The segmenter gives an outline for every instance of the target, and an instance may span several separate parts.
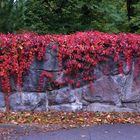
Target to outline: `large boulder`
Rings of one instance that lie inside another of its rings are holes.
[[[136,110],[140,112],[140,102],[138,103],[129,102],[127,103],[123,103],[122,106],[126,108],[130,108]]]
[[[39,87],[39,77],[41,73],[41,71],[39,70],[33,70],[31,69],[27,71],[26,72],[23,76],[22,85],[21,90],[24,92],[37,92],[37,91]],[[11,80],[11,87],[13,92],[18,91],[16,82],[16,78],[12,77]],[[45,79],[46,81],[44,81],[44,84],[41,90],[41,91],[45,91],[45,83],[47,80]]]
[[[70,104],[65,104],[57,105],[49,106],[49,110],[63,111],[73,111],[73,112],[77,111],[81,111],[83,107],[82,105],[83,104],[79,102],[75,102]]]
[[[101,103],[93,103],[89,105],[88,105],[86,109],[86,111],[99,112],[136,112],[136,110],[128,108],[122,107],[118,107],[114,105],[105,104]]]
[[[85,100],[84,101],[83,94],[89,91],[89,88],[86,86],[78,88],[76,88],[71,90],[70,93],[72,95],[75,97],[76,101],[82,103],[83,106],[86,106],[90,104],[90,102],[89,102]]]
[[[75,102],[76,98],[73,93],[72,95],[71,92],[71,88],[69,87],[64,87],[66,88],[62,88],[58,90],[54,90],[50,92],[47,92],[48,99],[49,105],[60,104],[66,104]]]
[[[1,79],[0,82],[0,92],[2,92],[2,88]]]
[[[134,68],[133,69],[129,75],[128,75],[124,86],[122,90],[121,97],[122,102],[140,102],[140,75],[138,72],[136,76],[136,74]]]
[[[29,70],[24,74],[23,79],[23,84],[21,88],[22,91],[25,92],[46,92],[48,90],[54,90],[60,88],[58,87],[63,87],[67,85],[64,81],[64,73],[62,72],[52,72],[44,71],[52,75],[52,80],[50,81],[47,77],[43,77],[43,81],[44,80],[42,84],[40,84],[40,76],[42,72],[45,72],[41,70],[35,70],[31,69]],[[12,77],[11,80],[11,88],[12,92],[14,92],[18,91],[16,83],[16,78]]]
[[[26,74],[23,79],[23,85],[22,89],[23,91],[32,92],[36,92],[38,88],[39,82],[39,76],[41,72],[37,70],[29,70]],[[42,92],[44,90],[42,87]]]
[[[82,92],[81,90],[83,97],[83,99],[89,102],[106,102],[114,104],[118,106],[122,105],[121,104],[120,97],[120,90],[118,85],[114,82],[110,76],[104,76],[100,78],[90,85],[88,85],[82,88]]]
[[[122,92],[125,85],[126,85],[126,81],[128,80],[129,75],[119,74],[118,75],[110,76],[112,82],[115,83],[115,86],[116,84],[120,93]]]
[[[4,112],[5,110],[6,112],[6,109],[4,97],[4,93],[0,92],[0,111]]]
[[[47,98],[46,93],[39,93],[29,92],[17,93],[17,92],[13,94],[10,97],[10,107],[12,111],[47,111],[48,109],[48,102]]]
[[[42,60],[40,61],[35,58],[35,60],[32,64],[30,68],[32,69],[39,70],[55,71],[59,71],[63,69],[59,66],[58,57],[58,45],[53,43],[51,44],[48,46],[47,45],[45,56],[46,59],[42,61]]]

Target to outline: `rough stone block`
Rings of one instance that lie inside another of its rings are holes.
[[[104,76],[94,82],[92,85],[92,86],[90,89],[90,85],[84,87],[80,89],[84,99],[85,100],[89,102],[96,102],[94,101],[101,102],[106,102],[118,105],[119,107],[121,104],[119,94],[120,94],[118,85],[114,83],[112,79],[108,76]],[[91,89],[91,88],[93,88],[93,92]]]
[[[48,46],[46,50],[45,56],[46,60],[42,61],[42,60],[40,61],[35,58],[35,60],[32,64],[30,68],[32,69],[39,70],[55,71],[59,71],[63,69],[59,66],[58,62],[59,64],[58,59],[58,50],[56,44],[51,44],[53,45]],[[56,48],[54,49],[50,49],[54,46],[56,46]]]
[[[136,110],[128,108],[120,107],[119,107],[112,105],[100,103],[93,103],[88,106],[87,107],[86,111],[101,112],[136,112]]]
[[[135,76],[135,73],[134,68],[128,76],[127,74],[127,78],[124,86],[122,90],[121,97],[122,101],[125,102],[139,102],[140,100],[140,76],[139,72],[137,76]]]
[[[48,109],[48,102],[47,98],[46,93],[36,93],[30,92],[32,93],[24,92],[22,93],[15,93],[10,96],[10,107],[12,111],[40,111],[38,110],[43,111],[47,111]]]
[[[58,105],[49,106],[49,110],[63,111],[75,111],[73,112],[82,110],[82,104],[80,103],[75,102],[75,103],[68,104],[64,104]]]
[[[2,112],[6,111],[6,109],[4,97],[4,93],[0,92],[0,112]]]
[[[48,99],[49,103],[49,105],[60,104],[72,103],[73,102],[77,99],[75,97],[72,93],[71,95],[70,89],[71,91],[70,87],[64,87],[66,88],[62,88],[58,90],[50,91],[52,92],[47,92]]]

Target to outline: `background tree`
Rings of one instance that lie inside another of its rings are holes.
[[[65,34],[72,33],[76,31],[95,30],[106,32],[111,32],[115,33],[124,32],[129,32],[140,33],[140,4],[139,0],[93,0],[38,0],[1,0],[0,5],[0,32],[15,32],[20,29],[24,29],[29,30],[36,32],[40,34],[53,33],[61,33]]]
[[[127,16],[126,11],[127,13],[126,4],[124,0],[117,0],[119,1],[114,0],[110,1],[111,0],[97,0],[99,1],[85,0],[81,10],[83,11],[82,18],[85,22],[83,22],[83,25],[85,25],[85,28],[91,29],[95,29],[100,31],[109,32],[116,32],[114,33],[120,32],[124,32],[128,31],[128,23],[126,22],[127,20]],[[86,22],[87,24],[85,24]],[[88,23],[87,22],[88,20]]]
[[[135,32],[140,33],[140,1],[138,0],[133,0],[135,1],[131,0],[127,0],[127,5],[128,13],[128,17],[130,25],[130,28],[131,32]]]
[[[1,0],[0,3],[0,32],[13,32],[23,27],[24,23],[24,2],[26,1],[22,0]]]

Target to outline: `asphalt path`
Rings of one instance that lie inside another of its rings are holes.
[[[11,140],[140,140],[140,127],[139,125],[127,124],[116,124],[112,125],[103,125],[90,127],[84,128],[77,128],[65,130],[61,130],[52,132],[45,132],[47,133],[42,132],[38,133],[34,133],[30,135],[25,136],[27,135],[20,136],[15,139],[14,138]],[[2,140],[9,140],[7,139],[9,138],[5,139],[3,136]],[[20,130],[20,128],[17,129]]]

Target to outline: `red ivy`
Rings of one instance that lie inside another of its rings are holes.
[[[99,32],[88,31],[90,32],[78,32],[74,34],[68,35],[40,35],[32,33],[16,34],[0,34],[0,81],[2,85],[2,89],[4,92],[9,94],[11,91],[10,80],[11,76],[15,75],[18,89],[22,88],[22,81],[23,75],[30,67],[36,56],[38,60],[45,60],[45,54],[47,46],[53,42],[58,44],[58,54],[59,66],[65,70],[66,80],[68,82],[71,84],[75,84],[78,88],[80,85],[80,80],[91,81],[95,78],[93,74],[94,68],[99,64],[103,62],[107,62],[112,56],[114,62],[118,64],[120,73],[123,73],[123,66],[125,61],[128,66],[130,70],[132,67],[132,63],[135,58],[140,58],[140,35],[136,34],[126,34],[122,33],[118,34],[112,34]],[[42,72],[41,76],[41,80],[43,76],[51,79],[51,75]],[[52,45],[52,49],[56,49],[57,47]]]

